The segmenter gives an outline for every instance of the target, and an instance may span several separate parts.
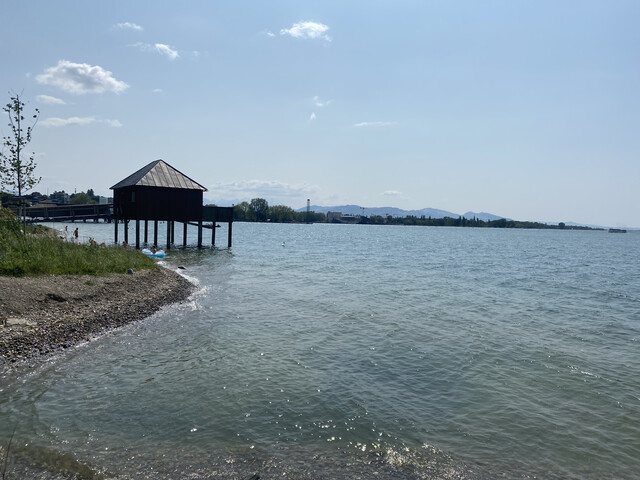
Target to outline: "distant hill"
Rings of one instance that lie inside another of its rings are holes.
[[[505,217],[498,216],[487,212],[475,212],[469,211],[462,215],[448,211],[432,208],[425,208],[418,210],[406,210],[395,207],[364,207],[364,212],[362,206],[351,204],[349,205],[327,206],[311,205],[310,209],[315,212],[325,214],[330,211],[340,212],[347,215],[360,215],[364,214],[366,217],[377,215],[385,217],[387,216],[398,217],[415,216],[419,218],[423,216],[427,218],[442,218],[447,217],[454,218],[463,217],[469,219],[475,218],[479,220],[488,221],[497,220]],[[223,206],[230,206],[241,202],[235,201],[219,200],[216,205]],[[208,199],[204,199],[204,204],[213,204],[214,202]],[[303,207],[296,210],[298,212],[305,212],[307,207]]]
[[[512,220],[512,219],[485,212],[477,212],[469,211],[460,216],[460,214],[438,209],[430,208],[426,208],[418,210],[406,210],[394,207],[364,207],[364,213],[361,205],[350,205],[326,206],[312,205],[309,210],[325,214],[330,211],[340,212],[349,215],[364,215],[368,217],[374,215],[398,217],[403,218],[410,215],[420,218],[423,214],[426,218],[442,218],[447,217],[454,218],[463,217],[470,220],[474,218],[487,222],[501,219]],[[564,223],[568,226],[586,226],[592,228],[609,228],[598,225],[590,225],[568,221]],[[220,200],[216,203],[220,206],[229,206],[240,203],[240,201],[234,201]],[[203,204],[212,204],[215,203],[205,198]],[[305,212],[307,207],[303,207],[296,210],[298,212]],[[549,224],[558,224],[555,222],[549,222]],[[633,228],[625,227],[629,230],[633,230]]]
[[[379,215],[384,217],[388,216],[399,217],[413,216],[420,217],[424,216],[427,218],[442,218],[446,217],[455,218],[462,216],[468,219],[476,218],[485,221],[495,220],[503,218],[499,216],[484,212],[477,213],[473,212],[468,212],[463,215],[443,210],[431,208],[426,208],[418,210],[406,210],[394,207],[365,207],[363,212],[363,206],[355,205],[325,206],[311,205],[310,210],[316,212],[325,214],[330,211],[339,212],[350,215],[363,215],[368,216]],[[297,210],[298,212],[302,212],[306,211],[306,206]]]
[[[486,221],[492,221],[501,219],[506,217],[498,216],[490,213],[484,212],[480,212],[478,213],[470,211],[462,215],[465,219],[473,219],[475,218],[479,220]],[[510,221],[511,219],[506,218]]]
[[[318,213],[326,213],[330,211],[343,213],[349,215],[360,215],[371,216],[375,215],[386,216],[390,215],[394,217],[406,217],[407,215],[426,216],[432,216],[432,218],[441,218],[445,216],[452,216],[452,213],[441,210],[432,209],[414,210],[405,210],[394,207],[363,207],[356,205],[324,206],[312,205],[310,209]],[[298,212],[302,212],[306,211],[306,206],[297,210]]]

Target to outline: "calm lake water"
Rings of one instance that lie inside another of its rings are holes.
[[[171,249],[163,264],[184,273],[199,285],[189,304],[170,307],[151,317],[66,352],[18,377],[6,371],[0,378],[0,441],[5,445],[16,427],[13,452],[56,469],[65,468],[89,478],[96,472],[123,479],[223,478],[244,479],[258,473],[262,479],[318,479],[543,478],[637,478],[640,473],[640,233],[630,233],[340,225],[290,225],[235,223],[233,249]],[[112,225],[79,224],[81,236],[112,240]],[[218,243],[226,244],[226,228],[219,228]],[[181,243],[182,228],[176,230],[176,243]]]

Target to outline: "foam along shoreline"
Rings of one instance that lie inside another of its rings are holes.
[[[185,301],[195,289],[195,285],[179,274],[163,267],[153,269],[137,271],[132,274],[114,274],[106,276],[73,276],[51,275],[35,277],[0,277],[0,368],[6,368],[55,353],[113,329],[150,316],[164,306]]]

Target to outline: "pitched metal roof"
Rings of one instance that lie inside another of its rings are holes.
[[[111,187],[113,190],[125,187],[134,186],[144,186],[170,188],[189,189],[207,191],[207,189],[182,173],[162,160],[157,160],[147,165]]]

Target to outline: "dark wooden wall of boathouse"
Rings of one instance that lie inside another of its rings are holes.
[[[203,207],[203,193],[207,189],[162,160],[157,160],[147,165],[112,187],[114,200],[113,209],[115,224],[115,242],[118,243],[118,222],[124,223],[124,241],[128,243],[128,223],[132,220],[136,221],[136,248],[140,248],[140,221],[144,221],[144,242],[147,243],[148,221],[154,221],[154,244],[158,245],[158,221],[167,221],[167,249],[174,241],[174,232],[175,222],[183,222],[183,245],[186,245],[187,226],[191,224],[198,227],[198,247],[202,246],[202,228],[212,228],[212,245],[215,245],[215,231],[216,221],[228,223],[228,246],[231,247],[231,237],[233,214],[233,207]],[[212,221],[211,225],[204,225],[203,221]]]
[[[118,218],[123,219],[157,220],[166,221],[170,220],[180,222],[197,221],[202,219],[203,191],[160,187],[138,186],[129,186],[114,190],[114,211]]]

